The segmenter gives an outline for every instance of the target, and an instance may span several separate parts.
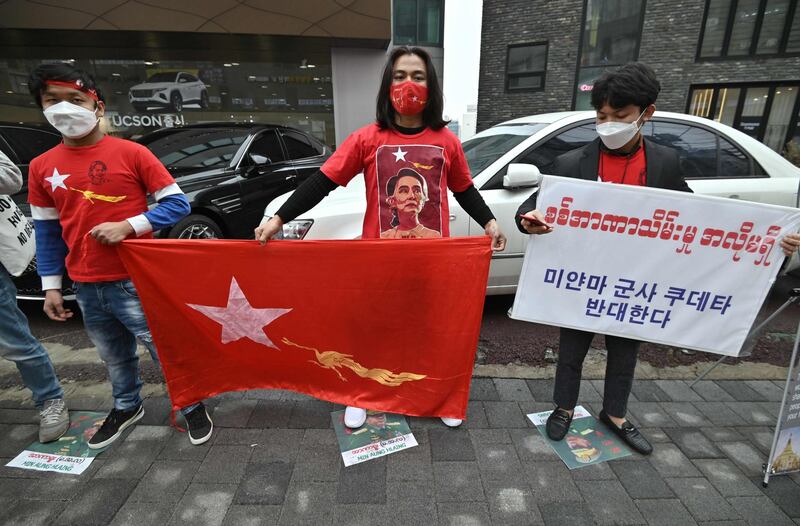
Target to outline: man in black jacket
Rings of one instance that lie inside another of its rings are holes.
[[[598,139],[581,148],[558,156],[550,172],[555,175],[619,184],[635,185],[691,192],[682,175],[677,151],[644,138],[641,133],[642,125],[652,118],[660,85],[652,69],[642,63],[632,63],[602,76],[593,87],[591,102],[596,111]],[[606,334],[607,360],[603,406],[599,418],[632,448],[643,454],[652,453],[652,447],[645,437],[625,418],[637,360],[639,341]],[[548,419],[546,427],[548,435],[552,440],[562,440],[568,431],[578,398],[583,362],[595,334],[561,327],[554,395],[555,409]],[[517,225],[522,233],[545,234],[552,232],[552,226],[539,226],[518,216],[523,214],[535,217],[544,224],[544,217],[536,208],[536,192],[518,208]],[[800,234],[789,234],[782,239],[781,246],[788,258],[800,245]]]
[[[640,130],[644,123],[652,117],[660,85],[652,69],[642,63],[632,63],[602,77],[595,83],[592,93],[592,104],[596,109],[598,139],[583,147],[559,156],[553,164],[551,174],[595,181],[645,186],[691,192],[682,175],[677,151],[643,138]],[[603,407],[599,417],[633,449],[644,454],[652,453],[652,447],[642,434],[625,418],[636,365],[639,341],[606,334],[607,360]],[[555,410],[547,421],[547,435],[554,440],[562,440],[568,431],[578,398],[583,362],[595,334],[561,327],[559,353],[554,392]],[[522,233],[543,234],[551,232],[553,227],[536,225],[518,217],[517,224]],[[520,206],[519,212],[545,220],[536,207],[536,193]]]

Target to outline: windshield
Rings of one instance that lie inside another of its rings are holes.
[[[169,73],[159,73],[155,74],[148,78],[147,83],[171,82],[175,82],[177,74],[174,72]]]
[[[462,144],[471,173],[475,176],[506,153],[536,132],[546,127],[546,123],[528,123],[516,125],[501,125],[490,128],[474,136]]]
[[[211,129],[189,129],[177,131],[148,142],[145,137],[141,140],[168,169],[175,170],[202,168],[227,167],[248,135],[247,130],[210,128]]]

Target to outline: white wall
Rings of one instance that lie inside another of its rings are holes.
[[[450,119],[462,121],[468,105],[477,105],[478,95],[482,14],[482,0],[446,0],[445,4],[443,86],[445,100],[444,113]]]
[[[332,48],[331,55],[336,146],[340,145],[349,134],[375,120],[376,99],[380,83],[380,79],[386,58],[386,51],[378,49],[340,48]]]

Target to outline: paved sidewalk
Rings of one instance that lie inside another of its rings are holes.
[[[116,525],[183,524],[202,525],[333,524],[340,525],[609,524],[761,524],[775,526],[800,524],[800,476],[775,476],[765,490],[760,483],[762,465],[766,460],[782,392],[782,383],[766,380],[703,381],[693,391],[681,380],[636,381],[629,415],[655,444],[655,453],[649,458],[635,456],[570,472],[525,418],[526,413],[550,409],[551,381],[477,378],[473,382],[467,423],[460,429],[447,429],[436,419],[409,419],[419,447],[348,468],[343,467],[329,413],[340,407],[289,392],[257,391],[224,395],[209,402],[216,427],[213,439],[203,446],[191,446],[187,437],[168,426],[168,399],[148,398],[145,418],[121,440],[99,456],[83,476],[71,476],[0,467],[0,524]],[[36,438],[34,410],[0,399],[0,459],[3,465]],[[602,381],[584,381],[580,401],[598,414]],[[107,410],[109,399],[69,400],[72,410]]]

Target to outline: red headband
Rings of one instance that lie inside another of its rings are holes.
[[[65,81],[49,80],[45,81],[45,85],[60,86],[75,89],[85,93],[94,100],[98,101],[99,99],[97,95],[96,90],[86,88],[81,80],[79,79],[73,81]]]

